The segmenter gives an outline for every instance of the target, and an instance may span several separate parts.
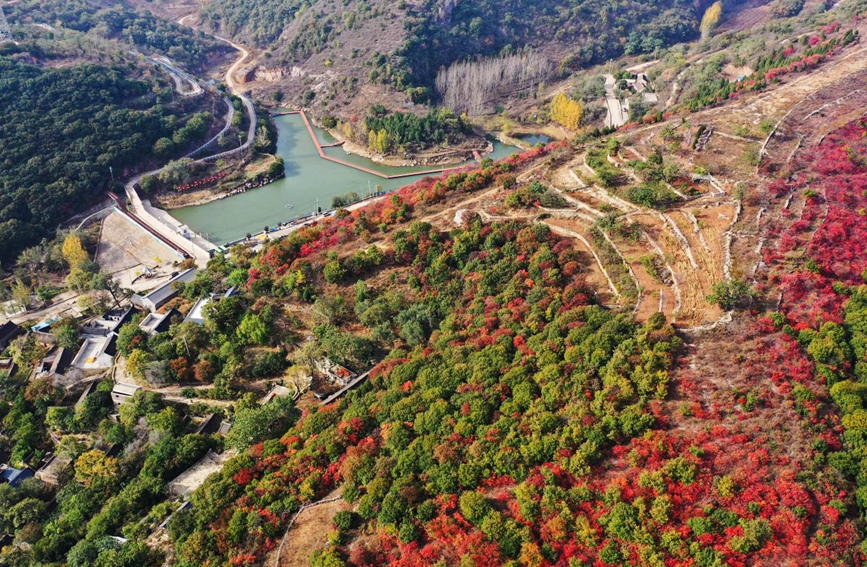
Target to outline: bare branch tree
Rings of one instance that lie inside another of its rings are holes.
[[[538,53],[525,53],[496,58],[484,58],[479,60],[456,63],[447,68],[441,69],[436,79],[436,87],[443,100],[444,104],[459,113],[464,112],[473,115],[482,114],[491,103],[504,95],[531,88],[552,75],[555,69],[554,64]]]

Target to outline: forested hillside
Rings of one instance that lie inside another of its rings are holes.
[[[86,64],[58,68],[42,67],[26,62],[35,60],[26,48],[6,45],[0,55],[0,106],[4,110],[0,125],[0,194],[0,262],[14,260],[20,250],[36,242],[65,219],[90,205],[110,187],[112,167],[115,176],[122,176],[127,168],[138,167],[154,154],[156,140],[176,136],[179,150],[207,133],[209,123],[198,118],[190,128],[185,128],[198,104],[192,99],[173,101],[169,84],[136,78],[142,73],[135,67],[108,67]]]
[[[459,61],[480,57],[512,54],[525,48],[541,50],[553,65],[564,71],[624,54],[651,52],[659,48],[696,37],[704,4],[679,0],[632,0],[615,4],[601,0],[557,0],[546,2],[523,0],[481,0],[477,2],[459,2],[452,0],[425,0],[417,2],[340,2],[321,0],[315,2],[232,0],[208,3],[201,12],[204,24],[270,51],[271,59],[263,64],[300,65],[316,75],[329,67],[341,74],[388,84],[408,93],[417,103],[431,100],[437,71]]]
[[[253,449],[267,459],[239,458],[194,496],[192,511],[175,517],[171,532],[179,549],[180,566],[192,566],[235,554],[237,545],[250,551],[243,563],[252,565],[279,533],[281,513],[343,484],[343,496],[358,506],[342,523],[337,543],[375,526],[376,535],[344,549],[331,550],[313,560],[313,565],[342,565],[347,556],[353,565],[459,565],[471,557],[474,565],[493,565],[540,552],[550,507],[559,507],[570,525],[582,502],[597,498],[584,483],[592,465],[612,442],[640,435],[655,422],[648,405],[653,398],[665,395],[668,369],[679,341],[661,317],[644,326],[593,306],[583,280],[568,266],[575,263],[575,252],[542,229],[512,224],[474,227],[448,236],[421,222],[394,234],[394,263],[416,287],[411,308],[397,310],[386,289],[358,283],[353,307],[359,318],[384,337],[399,335],[406,347],[393,350],[375,370],[371,384],[343,405],[310,412],[281,438]],[[492,503],[487,497],[510,485],[519,497]],[[535,498],[548,483],[551,501],[541,508]],[[580,419],[587,427],[573,427],[569,421]],[[545,552],[553,559],[560,552],[551,547]]]
[[[106,8],[84,0],[23,0],[4,8],[8,20],[13,24],[35,23],[51,25],[94,35],[101,38],[118,40],[148,51],[157,51],[192,69],[200,69],[206,66],[208,60],[231,50],[228,46],[200,32],[196,32],[187,27],[158,18],[144,11],[133,11],[121,6]]]
[[[229,2],[212,2],[203,7],[202,12],[203,21],[211,27],[236,37],[242,38],[258,46],[265,46],[276,40],[287,26],[292,23],[299,11],[311,3],[303,0],[236,0]]]
[[[651,52],[664,46],[694,38],[701,13],[695,3],[682,0],[643,1],[635,0],[613,4],[604,0],[539,2],[530,0],[483,0],[476,2],[427,0],[407,10],[407,41],[395,54],[397,58],[397,72],[392,76],[396,85],[431,86],[440,68],[470,57],[511,53],[527,45],[540,48],[562,57],[558,62],[563,70],[598,62],[623,54]]]

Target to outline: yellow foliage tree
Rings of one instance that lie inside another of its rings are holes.
[[[577,129],[580,125],[583,114],[583,108],[580,102],[574,100],[562,93],[558,93],[553,99],[551,103],[550,116],[552,120],[571,130]]]
[[[388,132],[383,129],[378,132],[371,130],[368,135],[368,142],[371,150],[381,153],[386,153],[389,148]]]
[[[721,17],[723,7],[722,2],[718,0],[707,9],[704,14],[700,25],[701,37],[704,39],[708,39],[718,24]]]
[[[74,234],[68,234],[64,240],[61,251],[63,256],[69,264],[70,268],[74,269],[82,265],[89,257],[82,245],[81,241],[78,235]]]
[[[382,153],[386,153],[389,148],[389,144],[388,133],[384,130],[380,130],[377,136],[377,144],[378,150]]]
[[[539,567],[544,560],[544,558],[538,545],[529,542],[522,544],[519,560],[520,564],[530,567]]]
[[[94,484],[98,484],[117,476],[118,472],[118,462],[116,458],[109,457],[102,451],[95,449],[81,454],[75,462],[75,479],[88,487]]]

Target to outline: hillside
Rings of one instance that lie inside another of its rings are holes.
[[[181,566],[228,556],[252,565],[266,557],[284,566],[305,564],[277,551],[281,530],[300,504],[315,502],[339,486],[353,510],[300,521],[331,522],[332,532],[313,543],[312,565],[861,565],[863,499],[861,495],[862,330],[864,250],[856,244],[864,227],[861,178],[864,174],[863,46],[835,47],[850,32],[835,23],[822,31],[835,46],[816,67],[790,66],[767,91],[745,91],[729,103],[626,130],[612,141],[557,144],[478,170],[420,183],[374,205],[296,233],[247,261],[232,258],[231,278],[244,277],[263,315],[280,306],[290,325],[277,318],[269,328],[308,332],[327,353],[352,353],[342,362],[365,368],[379,346],[388,352],[359,389],[331,406],[306,405],[298,424],[279,439],[255,446],[194,495],[192,509],[171,529]],[[774,123],[765,143],[733,132],[746,119]],[[479,214],[456,227],[452,218],[463,207]],[[298,301],[316,295],[312,317]],[[748,160],[752,149],[763,150],[759,169]],[[384,237],[369,230],[376,225],[392,227]],[[694,142],[710,126],[713,132],[696,148]],[[290,292],[276,304],[271,289]]]
[[[10,264],[21,250],[47,236],[65,220],[103,200],[115,181],[153,160],[167,160],[181,156],[222,127],[211,116],[213,94],[189,89],[178,77],[167,74],[130,49],[135,45],[148,53],[187,54],[181,59],[195,67],[225,52],[213,40],[201,42],[191,34],[174,37],[172,29],[152,16],[144,17],[120,10],[98,10],[87,4],[20,2],[6,10],[18,43],[0,45],[0,68],[4,69],[0,92],[5,118],[0,126],[0,136],[5,141],[0,152],[0,260]]]
[[[39,343],[47,335],[24,331],[4,352],[15,364],[0,381],[0,454],[12,465],[37,467],[51,451],[62,465],[53,485],[34,480],[0,485],[0,563],[7,565],[366,567],[859,567],[867,565],[867,58],[867,2],[748,2],[705,29],[704,40],[657,49],[682,31],[692,38],[704,6],[626,2],[615,9],[578,2],[291,2],[235,0],[204,5],[200,23],[258,45],[255,94],[292,83],[330,126],[379,150],[417,151],[427,143],[456,144],[482,122],[427,103],[433,60],[447,64],[472,54],[516,54],[498,61],[551,72],[563,80],[528,94],[519,86],[484,123],[516,136],[573,120],[560,141],[546,139],[500,161],[486,159],[355,204],[313,215],[222,249],[171,286],[157,312],[57,320],[49,330],[57,345],[76,350],[92,325],[112,325],[116,353],[91,357],[103,366],[86,380],[45,371],[58,351]],[[46,116],[75,117],[82,98],[45,102],[73,91],[106,105],[106,152],[126,150],[114,118],[158,137],[181,123],[182,98],[150,74],[126,77],[120,68],[52,64],[62,60],[9,44],[0,67]],[[61,271],[86,264],[88,237],[71,234],[28,255],[17,269]],[[5,149],[20,178],[37,176],[30,131],[48,129],[7,94],[16,118],[6,132],[30,143]],[[569,57],[605,38],[606,29],[618,34],[613,62]],[[68,153],[103,139],[78,122],[71,122]],[[593,110],[600,101],[620,108],[621,124],[596,127],[615,110]],[[125,292],[96,279],[103,303]],[[81,170],[95,174],[106,161],[88,153]],[[335,57],[355,44],[360,51],[354,65]],[[332,84],[352,85],[358,89],[325,96]],[[301,69],[322,58],[318,78]],[[362,37],[390,50],[375,56]],[[139,147],[163,147],[140,132]],[[624,54],[647,49],[643,62]]]
[[[205,4],[200,15],[202,25],[246,42],[262,50],[256,67],[251,69],[247,78],[258,80],[256,88],[269,96],[277,89],[294,103],[313,104],[322,111],[346,114],[345,104],[360,98],[368,102],[373,92],[386,94],[391,107],[430,102],[437,98],[433,86],[438,70],[453,63],[482,56],[508,55],[527,49],[543,53],[559,74],[624,54],[650,53],[665,46],[695,38],[705,5],[677,0],[658,2],[631,1],[613,6],[594,1],[525,2],[520,0],[468,2],[421,0],[398,2],[338,2],[331,0],[304,2],[233,0]],[[363,107],[354,104],[349,112]]]
[[[229,47],[200,32],[194,32],[188,28],[156,17],[145,10],[132,10],[122,5],[104,7],[97,3],[80,0],[21,0],[3,9],[8,20],[17,25],[31,25],[54,26],[92,35],[102,39],[115,40],[146,51],[164,54],[192,71],[200,71],[218,61],[222,56],[231,51]]]

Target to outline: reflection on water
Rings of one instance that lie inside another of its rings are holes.
[[[377,191],[377,185],[388,192],[413,183],[422,176],[389,180],[372,175],[320,158],[300,116],[288,115],[274,118],[279,131],[277,152],[285,161],[286,177],[264,187],[207,204],[176,209],[170,212],[174,217],[215,244],[220,244],[243,237],[247,233],[259,232],[266,226],[274,226],[291,218],[313,211],[317,204],[324,210],[330,208],[333,197],[353,191],[364,197],[369,191]],[[389,175],[431,169],[427,167],[410,168],[383,166],[361,156],[349,155],[341,147],[325,148],[326,155],[340,158]],[[494,151],[490,157],[500,159],[517,152],[517,148],[494,142]],[[329,143],[335,141],[327,132],[316,129],[320,142]]]
[[[514,137],[526,142],[531,145],[536,145],[537,143],[548,144],[552,140],[548,136],[541,134],[519,134]]]

